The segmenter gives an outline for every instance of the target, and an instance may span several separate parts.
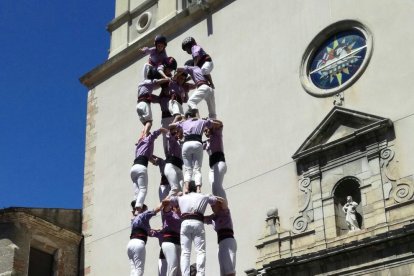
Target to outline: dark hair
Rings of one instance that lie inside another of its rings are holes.
[[[189,66],[194,66],[194,62],[191,58],[190,60],[187,60],[184,65]]]
[[[195,182],[196,181],[191,180],[190,182],[189,180],[188,187],[188,192],[197,192],[197,188]]]
[[[193,118],[197,116],[198,109],[190,109],[190,108],[186,111],[185,116],[185,118],[189,118],[189,117]]]

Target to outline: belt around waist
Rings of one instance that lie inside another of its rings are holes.
[[[209,84],[208,83],[204,81],[201,81],[196,83],[196,87],[198,88],[203,85],[205,85],[209,86]]]
[[[186,135],[184,138],[184,142],[193,141],[197,141],[201,143],[202,143],[202,136],[197,134],[188,134],[190,135]]]
[[[217,152],[215,152],[209,156],[209,165],[211,169],[216,163],[217,163],[221,161],[225,162],[225,157],[223,152],[219,151]]]
[[[130,236],[130,239],[138,239],[143,240],[146,245],[148,235],[146,231],[144,229],[140,228],[133,230]]]
[[[167,156],[166,160],[165,161],[166,163],[170,163],[174,165],[182,170],[183,162],[184,161],[180,158],[175,156]]]
[[[204,222],[204,215],[200,213],[183,213],[181,217],[181,219],[182,221],[190,219],[198,220],[199,221]]]
[[[217,230],[217,235],[218,243],[219,243],[223,240],[227,238],[234,238],[234,231],[231,229],[221,229]]]
[[[180,243],[180,234],[175,232],[165,232],[162,237],[163,238],[163,242],[168,242],[173,243],[179,245]]]
[[[151,103],[151,97],[149,96],[144,96],[142,97],[138,97],[137,103],[138,101],[138,103],[142,102]]]
[[[144,166],[147,167],[148,167],[148,158],[145,156],[139,155],[141,156],[136,157],[133,164],[136,165],[134,164],[139,164]]]

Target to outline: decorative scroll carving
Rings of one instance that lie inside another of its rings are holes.
[[[392,160],[393,160],[395,153],[389,148],[385,148],[387,149],[383,149],[380,153],[380,156],[381,160],[380,164],[384,171],[386,177],[391,181],[395,181],[397,179],[389,168],[389,165]]]
[[[299,181],[299,189],[303,192],[305,193],[305,200],[303,205],[299,210],[299,212],[302,212],[308,208],[310,202],[311,196],[311,189],[309,188],[311,181],[312,180],[308,177],[304,178]]]
[[[411,199],[413,197],[414,191],[412,185],[411,185],[407,183],[401,183],[397,185],[393,196],[396,202],[400,203]]]
[[[300,233],[304,232],[307,228],[308,227],[308,223],[310,220],[307,214],[309,212],[304,212],[308,209],[309,209],[311,198],[311,192],[312,194],[311,185],[311,179],[308,177],[304,177],[306,178],[302,178],[299,182],[299,188],[304,194],[304,200],[303,205],[299,208],[299,212],[300,214],[294,218],[293,223],[293,233],[297,234]]]
[[[292,231],[296,234],[302,233],[303,232],[307,229],[308,225],[308,222],[306,218],[301,214],[301,215],[295,217],[293,221],[293,227]]]

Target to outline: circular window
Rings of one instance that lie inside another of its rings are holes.
[[[136,29],[138,33],[142,33],[146,31],[148,28],[151,22],[151,14],[150,12],[146,12],[142,14],[138,17],[136,24]]]
[[[306,51],[302,60],[301,69],[301,82],[306,91],[312,95],[319,97],[330,96],[342,91],[352,85],[362,73],[367,65],[372,51],[372,37],[369,31],[360,23],[353,21],[341,21],[330,26],[321,32],[311,43]]]

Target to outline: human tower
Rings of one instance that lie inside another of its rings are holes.
[[[217,235],[220,274],[228,276],[235,275],[235,269],[237,245],[234,238],[233,225],[225,191],[223,187],[223,179],[227,169],[224,155],[222,134],[223,123],[216,119],[216,112],[213,81],[210,73],[214,67],[212,59],[192,37],[185,38],[182,43],[182,49],[193,57],[181,67],[177,67],[177,61],[166,54],[167,40],[164,35],[157,35],[154,40],[154,46],[141,48],[141,52],[150,56],[143,69],[143,79],[138,86],[137,114],[143,126],[136,146],[134,163],[130,171],[134,189],[134,199],[131,203],[133,217],[131,221],[131,234],[127,249],[131,267],[131,276],[143,276],[146,256],[145,246],[148,237],[157,237],[161,246],[159,257],[159,275],[176,276],[205,275],[206,256],[205,251],[205,233],[204,224],[212,224]],[[147,168],[149,163],[159,167],[161,179],[158,189],[160,204],[150,211],[145,204],[148,186]],[[201,194],[203,184],[201,171],[204,150],[209,154],[209,179],[212,189],[212,195]],[[151,131],[153,126],[152,105],[160,105],[162,118],[160,128]],[[153,156],[154,142],[161,134],[165,157]],[[161,211],[162,229],[152,229],[149,220]],[[203,119],[200,115],[197,106],[203,99],[206,103],[209,115]],[[196,255],[196,266],[190,266],[190,256],[193,243]],[[212,215],[204,216],[208,203],[211,207]],[[158,96],[152,93],[157,89],[161,90]],[[187,106],[185,113],[183,105]]]

